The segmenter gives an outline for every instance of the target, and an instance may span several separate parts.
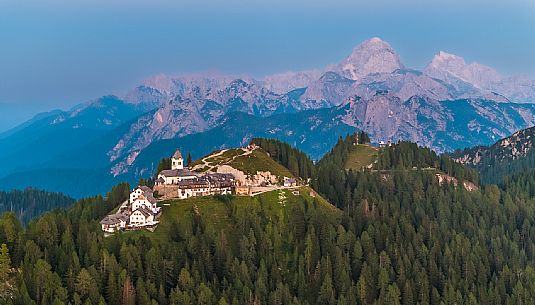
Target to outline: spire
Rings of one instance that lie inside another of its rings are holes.
[[[173,156],[172,157],[172,158],[177,159],[183,159],[181,152],[177,149]]]
[[[171,169],[174,170],[182,170],[184,167],[184,163],[183,158],[181,152],[177,149],[173,156],[172,155],[171,165]]]

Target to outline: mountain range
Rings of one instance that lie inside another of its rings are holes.
[[[335,143],[339,136],[361,129],[370,134],[372,142],[409,140],[442,152],[480,145],[488,145],[519,130],[535,125],[535,81],[520,76],[504,77],[493,69],[478,63],[466,63],[461,57],[440,51],[421,72],[404,66],[399,56],[389,44],[378,38],[372,38],[355,47],[349,56],[338,63],[323,68],[268,76],[261,79],[214,74],[160,75],[149,78],[122,96],[106,96],[80,105],[68,111],[54,111],[40,115],[16,128],[0,135],[0,162],[5,165],[0,168],[0,187],[5,189],[35,186],[79,197],[105,191],[118,180],[133,180],[150,174],[155,160],[168,155],[177,147],[197,157],[216,149],[246,144],[253,137],[269,137],[281,139],[294,145],[318,160]]]

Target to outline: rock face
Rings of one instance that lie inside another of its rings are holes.
[[[372,74],[365,77],[358,82],[355,82],[348,92],[352,95],[356,95],[365,98],[373,97],[377,92],[387,92],[398,97],[402,100],[406,100],[414,96],[426,96],[432,99],[441,100],[448,100],[458,98],[457,94],[451,92],[447,86],[439,81],[428,76],[418,71],[406,69],[401,70],[397,70],[391,73]]]
[[[253,136],[275,137],[298,146],[316,158],[323,154],[339,136],[363,128],[377,141],[410,140],[442,152],[458,148],[490,143],[535,124],[535,82],[525,77],[503,77],[491,68],[477,63],[467,63],[461,57],[443,52],[438,53],[424,71],[405,68],[397,54],[389,44],[378,38],[372,38],[355,47],[349,56],[338,63],[321,69],[271,75],[259,80],[249,77],[207,73],[175,76],[159,75],[147,79],[121,97],[105,97],[79,106],[69,111],[55,112],[38,117],[11,131],[0,135],[0,160],[5,165],[0,168],[0,177],[36,168],[103,169],[107,174],[118,175],[129,174],[147,149],[153,149],[153,143],[188,139],[201,134],[209,141],[219,143],[215,147],[191,140],[190,148],[204,154],[206,150],[246,144]],[[137,175],[147,173],[153,165],[145,164],[134,170]],[[32,157],[37,150],[40,158],[36,159]]]
[[[441,51],[437,54],[436,54],[430,64],[425,68],[424,72],[429,75],[438,79],[447,80],[452,77],[458,78],[460,80],[473,85],[477,88],[482,89],[492,88],[497,83],[501,81],[501,76],[493,69],[487,66],[477,63],[466,64],[465,60],[458,56]]]
[[[464,59],[459,56],[440,51],[426,67],[423,72],[431,77],[441,80],[451,86],[457,93],[458,96],[466,97],[481,96],[496,99],[502,101],[510,101],[524,103],[533,103],[535,100],[535,81],[529,79],[525,77],[515,76],[506,78],[500,75],[497,71],[490,67],[475,62],[467,64]]]
[[[309,70],[296,72],[291,71],[283,73],[271,75],[267,76],[263,78],[262,83],[265,88],[278,94],[283,94],[298,88],[304,88],[308,87],[311,83],[319,79],[322,75],[322,71],[318,69],[313,70]]]
[[[535,124],[535,120],[532,116],[535,112],[535,105],[508,104],[476,99],[466,99],[450,101],[439,101],[423,96],[414,96],[407,100],[403,100],[394,95],[386,93],[376,95],[368,99],[353,97],[346,105],[342,106],[346,113],[341,119],[345,124],[367,131],[375,142],[388,141],[408,140],[424,146],[430,147],[439,152],[451,151],[460,148],[473,146],[479,143],[491,143],[518,130]]]
[[[335,71],[350,79],[357,80],[370,74],[379,73],[390,73],[398,69],[403,69],[399,56],[389,44],[383,41],[378,36],[365,41],[355,48],[353,50],[351,54],[335,67]]]
[[[502,139],[490,146],[481,146],[470,149],[454,154],[454,158],[459,162],[472,166],[479,167],[488,167],[492,164],[501,163],[505,163],[524,158],[533,153],[533,148],[535,144],[535,127],[534,127],[521,130],[508,137]]]
[[[326,72],[316,81],[312,82],[306,90],[301,100],[308,102],[306,103],[323,104],[325,108],[339,105],[346,99],[349,90],[355,81],[342,76],[334,72]]]

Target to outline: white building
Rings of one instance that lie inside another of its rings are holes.
[[[113,215],[108,215],[100,222],[101,224],[102,230],[105,232],[112,233],[122,229],[125,229],[128,219],[129,218],[125,215],[121,214],[111,214]]]
[[[139,186],[130,193],[129,200],[122,205],[117,212],[106,216],[100,223],[104,232],[111,233],[121,230],[137,229],[141,228],[154,229],[158,223],[157,218],[161,209],[160,207],[157,207],[157,200],[154,198],[152,189],[146,186]]]
[[[158,174],[158,178],[156,182],[159,185],[173,185],[177,184],[181,181],[186,180],[192,180],[197,178],[197,174],[192,172],[187,169],[172,169],[170,170],[163,170]]]
[[[184,161],[181,152],[177,149],[173,156],[171,158],[171,169],[167,170],[163,170],[158,174],[158,178],[156,181],[156,185],[176,185],[180,182],[186,180],[192,180],[197,178],[198,174],[192,172],[188,169],[184,167]]]
[[[184,161],[181,152],[177,149],[171,159],[171,169],[174,170],[179,170],[184,169]]]
[[[129,202],[132,203],[141,195],[143,195],[146,197],[152,197],[153,195],[153,191],[147,186],[138,186],[137,188],[133,190],[130,194]]]
[[[155,198],[153,197],[145,197],[144,195],[140,195],[139,197],[135,199],[131,206],[132,211],[136,210],[140,208],[144,208],[151,211],[152,213],[157,214],[159,211],[161,209],[157,207],[156,202],[157,202]]]
[[[153,213],[151,211],[144,208],[138,208],[131,213],[129,219],[129,226],[132,227],[140,227],[151,226],[156,224],[159,223],[155,221]]]

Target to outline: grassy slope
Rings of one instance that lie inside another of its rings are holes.
[[[245,156],[241,156],[231,161],[229,164],[231,166],[242,171],[247,174],[254,174],[258,171],[270,171],[273,175],[280,176],[293,177],[289,170],[275,161],[269,157],[265,151],[259,148],[255,150],[250,154]]]
[[[254,197],[244,196],[234,196],[229,203],[225,203],[213,197],[200,197],[181,200],[171,200],[164,202],[163,211],[158,228],[154,232],[140,231],[123,233],[132,237],[145,236],[159,242],[167,242],[176,223],[183,233],[188,235],[195,213],[195,205],[207,230],[216,233],[222,231],[233,241],[237,241],[243,232],[239,229],[239,224],[245,217],[250,217],[251,213],[263,221],[274,223],[286,220],[290,217],[294,207],[301,207],[305,205],[305,201],[311,203],[315,200],[310,195],[311,188],[301,186],[299,195],[293,195],[290,190],[268,192]],[[340,222],[341,212],[320,196],[316,195],[317,202],[325,217],[331,222],[336,223]],[[283,205],[279,199],[279,192],[284,192],[285,199]]]
[[[270,171],[273,175],[280,176],[293,177],[289,170],[269,157],[265,151],[259,148],[253,151],[250,155],[238,156],[244,152],[240,147],[235,149],[228,149],[223,154],[210,157],[209,156],[217,154],[217,151],[212,153],[206,157],[204,157],[209,166],[222,165],[229,165],[249,175],[254,174],[258,171]],[[192,163],[192,167],[201,163],[202,158]],[[202,170],[208,170],[205,166]]]
[[[367,166],[374,162],[377,158],[378,153],[378,149],[368,145],[363,145],[359,144],[354,146],[349,155],[344,168],[348,169],[361,170],[362,168]]]

